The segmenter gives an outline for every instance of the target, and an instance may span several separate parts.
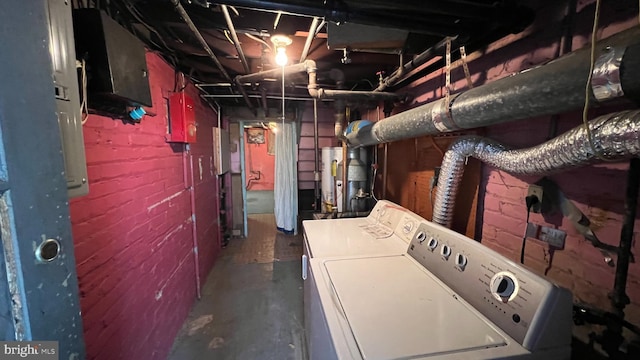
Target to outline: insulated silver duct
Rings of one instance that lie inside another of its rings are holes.
[[[525,149],[514,150],[493,140],[476,136],[464,137],[454,142],[446,153],[441,167],[433,213],[433,221],[450,228],[457,193],[464,171],[464,167],[468,157],[473,157],[493,167],[513,174],[526,175],[544,175],[569,168],[577,167],[604,161],[593,154],[585,128],[581,125],[556,138],[537,146]],[[632,110],[601,116],[589,122],[596,151],[605,159],[616,161],[634,157],[640,155],[640,110]]]
[[[349,146],[367,146],[404,139],[487,126],[519,120],[561,113],[582,108],[585,102],[585,86],[590,72],[590,48],[588,47],[565,55],[544,65],[470,89],[464,92],[451,96],[448,103],[445,99],[440,99],[386,118],[350,134],[347,138]],[[598,103],[622,97],[632,101],[640,101],[640,77],[637,72],[640,67],[640,28],[636,27],[599,41],[596,46],[597,55],[596,66],[593,72],[591,102]]]

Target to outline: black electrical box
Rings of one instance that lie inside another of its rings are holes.
[[[79,59],[84,59],[86,64],[88,101],[89,108],[100,113],[114,113],[118,115],[128,106],[134,107],[141,106],[152,106],[144,44],[137,38],[105,13],[97,9],[78,9],[73,11],[73,23],[75,39],[76,55]]]

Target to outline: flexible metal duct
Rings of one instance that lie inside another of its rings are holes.
[[[474,128],[541,116],[561,113],[581,108],[585,101],[585,85],[589,76],[590,64],[590,48],[585,48],[561,57],[547,64],[474,88],[462,93],[451,96],[448,103],[443,98],[386,118],[347,136],[348,146],[367,146],[404,139]],[[640,67],[640,29],[635,27],[603,40],[596,45],[597,59],[593,73],[591,103],[600,103],[622,97],[635,101],[640,101],[640,77],[637,72]]]
[[[468,157],[473,157],[493,167],[513,174],[526,175],[543,175],[569,168],[577,167],[604,161],[593,154],[586,132],[585,126],[581,125],[556,138],[537,146],[525,149],[513,150],[502,144],[490,139],[476,136],[463,137],[453,143],[445,155],[440,172],[433,214],[433,221],[450,228],[457,193],[464,171],[464,167]],[[631,158],[640,155],[640,110],[632,110],[601,116],[589,122],[596,151],[604,158],[614,161]]]

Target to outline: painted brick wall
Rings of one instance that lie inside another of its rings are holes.
[[[256,191],[261,190],[270,191],[274,191],[275,169],[275,155],[271,155],[268,153],[269,139],[270,130],[265,130],[265,144],[254,144],[248,143],[248,135],[245,130],[245,164],[247,172],[246,175],[248,190]],[[260,172],[260,179],[258,180],[258,175],[250,172],[251,170]],[[275,150],[275,144],[273,144],[274,148]]]
[[[84,129],[90,188],[90,195],[72,200],[70,205],[81,298],[81,305],[88,359],[164,359],[195,298],[196,290],[190,195],[185,185],[185,169],[190,170],[189,160],[193,161],[198,239],[199,271],[203,282],[219,250],[217,196],[217,180],[213,171],[211,129],[216,120],[215,112],[199,101],[197,91],[191,84],[185,89],[196,101],[196,113],[198,125],[197,144],[192,145],[192,157],[185,157],[183,144],[171,145],[165,142],[167,123],[165,99],[174,88],[174,70],[155,54],[147,53],[147,60],[155,117],[146,116],[140,125],[124,125],[118,120],[91,115]]]
[[[615,269],[605,265],[602,254],[575,231],[569,221],[560,217],[547,218],[532,213],[530,222],[559,228],[567,232],[566,249],[552,252],[543,244],[531,239],[527,242],[525,264],[533,270],[572,290],[576,301],[604,309],[611,309],[607,295],[613,288]],[[534,25],[521,34],[510,36],[489,46],[481,52],[470,54],[470,68],[475,86],[495,80],[553,59],[558,56],[561,30],[562,4],[546,4],[538,10],[539,16]],[[528,185],[541,177],[516,177],[502,171],[483,165],[483,176],[480,188],[480,204],[478,217],[482,243],[518,262],[526,218],[525,198]],[[549,176],[591,221],[600,240],[612,245],[618,244],[621,231],[627,163],[597,165],[576,169]],[[485,128],[486,136],[517,148],[537,145],[549,139],[551,116]],[[600,39],[637,25],[637,11],[629,11],[629,1],[626,5],[605,3],[602,10]],[[432,101],[442,96],[443,72],[438,71],[416,81],[408,87],[417,94],[415,105]],[[573,50],[588,45],[589,33],[594,11],[592,1],[579,2],[573,41]],[[640,325],[640,262],[631,263],[627,292],[632,302],[626,309],[627,320]],[[575,112],[557,116],[558,135],[581,123],[581,114]],[[462,68],[458,66],[451,71],[456,91],[463,91],[466,85]],[[619,110],[611,107],[602,107],[592,112],[593,116]],[[640,220],[636,218],[635,237],[640,231]],[[633,253],[638,254],[638,247],[634,242]]]

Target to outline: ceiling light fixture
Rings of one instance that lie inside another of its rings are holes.
[[[273,35],[270,40],[274,45],[276,49],[276,54],[275,59],[276,63],[280,66],[284,66],[288,63],[288,58],[286,52],[286,47],[292,43],[292,39],[284,35]]]

